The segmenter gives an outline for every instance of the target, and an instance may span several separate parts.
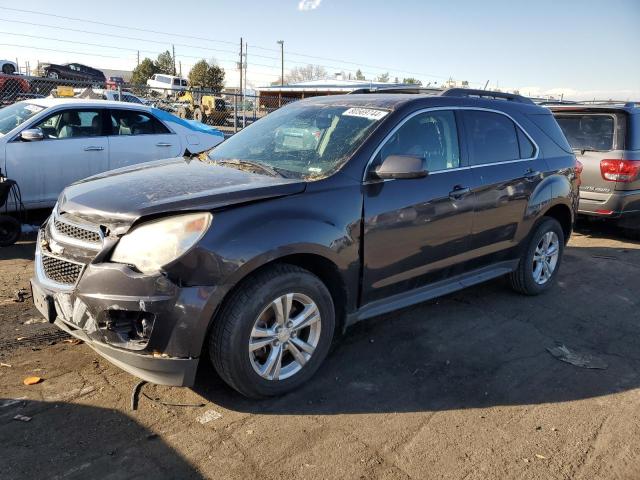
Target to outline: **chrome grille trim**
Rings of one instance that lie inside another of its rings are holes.
[[[58,242],[97,251],[102,248],[103,238],[103,232],[97,227],[86,225],[82,225],[74,222],[60,215],[54,210],[53,216],[49,224],[51,237]]]

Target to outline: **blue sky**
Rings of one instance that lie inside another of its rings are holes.
[[[329,73],[355,71],[359,66],[368,79],[388,71],[392,78],[414,76],[425,82],[440,83],[450,77],[468,81],[477,88],[489,80],[490,86],[505,89],[518,88],[524,94],[562,93],[575,98],[608,97],[640,99],[640,0],[564,1],[539,0],[535,2],[494,0],[453,2],[424,0],[387,1],[371,0],[213,0],[180,4],[173,1],[156,0],[152,2],[132,1],[112,8],[77,0],[66,0],[60,3],[38,0],[22,3],[0,0],[0,58],[18,59],[23,66],[25,61],[76,61],[98,67],[128,69],[135,66],[136,50],[141,50],[141,57],[152,56],[176,43],[176,56],[185,71],[200,57],[214,59],[227,70],[228,84],[238,82],[234,68],[240,35],[249,43],[248,69],[249,83],[256,87],[278,79],[280,66],[278,40],[285,40],[285,70],[308,63],[324,65]],[[121,28],[11,10],[16,8],[116,24]],[[130,27],[158,31],[154,33],[134,30]]]

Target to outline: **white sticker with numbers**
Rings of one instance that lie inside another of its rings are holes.
[[[371,120],[379,120],[385,117],[389,113],[386,111],[367,108],[361,108],[353,107],[355,108],[350,108],[341,114],[344,116],[362,117]]]

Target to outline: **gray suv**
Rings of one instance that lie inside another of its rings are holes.
[[[632,238],[640,239],[640,105],[634,101],[623,104],[590,104],[558,105],[550,107],[556,119],[583,166],[582,181],[580,188],[579,214],[613,220]]]

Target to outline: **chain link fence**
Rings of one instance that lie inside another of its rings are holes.
[[[214,90],[179,86],[165,88],[154,86],[128,84],[118,80],[96,81],[82,81],[58,78],[0,74],[0,108],[22,100],[48,97],[77,98],[115,100],[133,103],[143,104],[164,110],[182,118],[196,120],[220,129],[227,135],[232,134],[284,105],[298,99],[278,96],[245,95],[232,91],[215,92]]]

